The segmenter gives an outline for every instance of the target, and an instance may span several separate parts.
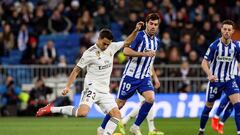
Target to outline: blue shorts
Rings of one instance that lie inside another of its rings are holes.
[[[222,92],[224,92],[228,98],[231,94],[239,93],[239,88],[237,84],[235,79],[233,79],[225,82],[209,82],[208,85],[206,98],[208,102],[213,102],[221,97]]]
[[[240,89],[240,76],[235,76],[235,79],[238,86]]]
[[[126,76],[124,76],[121,80],[120,84],[117,98],[123,100],[127,100],[129,98],[137,91],[141,94],[146,91],[152,90],[153,92],[154,90],[154,89],[151,78],[150,77],[146,77],[143,79],[137,79],[132,77]]]

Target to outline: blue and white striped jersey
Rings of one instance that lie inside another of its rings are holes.
[[[218,78],[217,79],[216,81],[220,82],[224,82],[230,80],[230,79],[234,79],[234,75],[236,75],[237,65],[240,60],[240,47],[238,42],[232,41],[231,42],[229,45],[226,45],[222,43],[220,38],[216,40],[209,46],[209,47],[204,57],[204,58],[210,62],[210,69],[213,75],[214,75]]]
[[[125,67],[123,74],[137,79],[142,79],[145,77],[150,77],[151,65],[152,67],[155,57],[130,57]],[[140,31],[137,36],[136,38],[130,46],[130,48],[136,51],[141,52],[152,50],[157,51],[160,47],[160,41],[155,35],[154,38],[149,37],[145,31]]]

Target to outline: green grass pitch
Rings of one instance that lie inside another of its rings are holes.
[[[46,117],[42,118],[26,117],[20,118],[22,117],[0,117],[0,135],[96,135],[96,129],[100,124],[102,119],[75,118],[57,117]],[[199,124],[199,119],[179,119],[175,118],[167,119],[163,119],[157,118],[159,119],[155,119],[155,126],[165,132],[165,135],[197,135]],[[235,123],[232,117],[226,123],[224,129],[226,135],[236,135],[236,130]],[[210,118],[206,130],[206,135],[217,135],[217,133],[213,131],[210,127]],[[141,130],[143,135],[147,135],[148,128],[145,120],[141,126]],[[132,135],[128,132],[130,125],[134,122],[131,120],[127,125],[126,129],[127,131],[127,135]]]

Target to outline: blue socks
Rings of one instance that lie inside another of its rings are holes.
[[[223,123],[228,119],[231,114],[233,110],[233,106],[232,103],[229,102],[228,106],[227,107],[224,112],[224,114],[221,120]]]
[[[229,100],[227,96],[225,96],[221,101],[219,107],[217,109],[216,115],[219,116],[220,116],[220,115],[226,106],[228,104]]]
[[[140,109],[136,120],[135,123],[137,126],[141,126],[140,125],[144,120],[147,116],[149,111],[150,111],[151,107],[152,107],[153,103],[144,102],[141,107]]]
[[[209,112],[210,112],[212,108],[210,108],[205,105],[204,109],[202,113],[200,123],[200,127],[201,129],[205,129],[205,127],[209,117]]]
[[[111,117],[109,114],[107,114],[104,119],[101,125],[101,126],[104,130],[106,126]]]
[[[237,103],[236,103],[233,105],[235,110],[235,122],[237,127],[237,131],[240,131],[240,102],[239,102]]]

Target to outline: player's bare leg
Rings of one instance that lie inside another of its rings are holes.
[[[48,114],[51,113],[59,113],[71,116],[80,117],[86,117],[90,109],[91,108],[87,105],[83,104],[81,104],[79,108],[72,106],[66,106],[58,107],[54,107],[54,106],[52,103],[44,107],[39,109],[36,114],[37,117],[43,116]]]

